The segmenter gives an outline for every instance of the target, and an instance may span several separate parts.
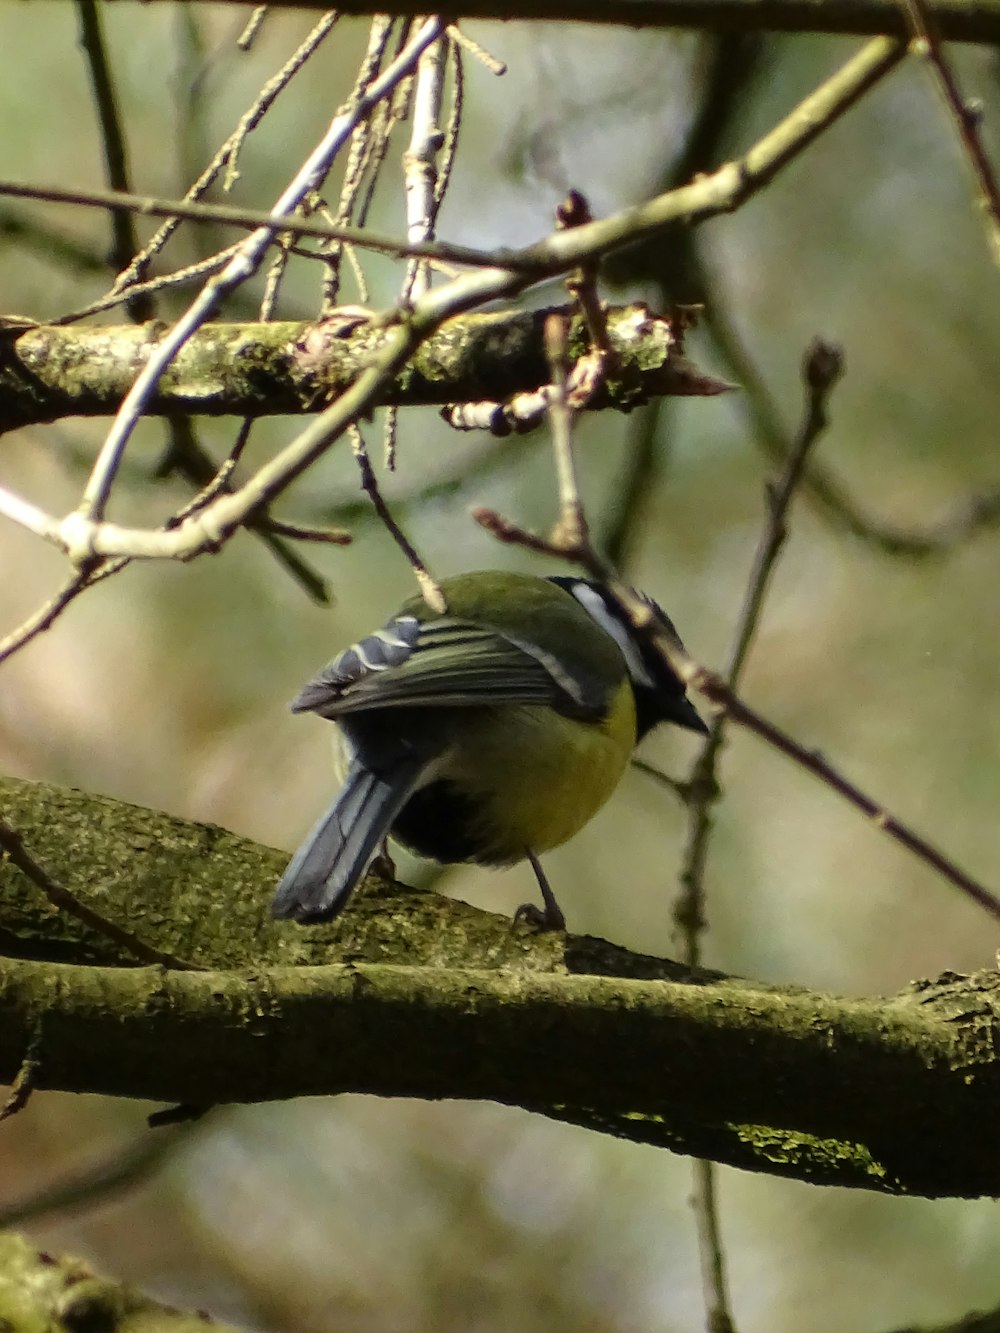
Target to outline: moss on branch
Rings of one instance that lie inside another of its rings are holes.
[[[371,879],[342,920],[312,930],[268,920],[267,903],[285,856],[224,832],[102,798],[7,779],[0,782],[5,815],[50,874],[96,909],[165,951],[194,960],[204,972],[137,966],[113,942],[49,908],[38,892],[9,862],[0,866],[3,959],[0,963],[0,1079],[13,1080],[30,1049],[35,1086],[200,1104],[352,1092],[496,1100],[734,1165],[813,1181],[932,1196],[1000,1194],[1000,1171],[987,1126],[1000,1093],[996,1034],[1000,1010],[1000,975],[994,972],[918,984],[891,998],[847,999],[694,970],[585,937],[541,934],[445,898]]]

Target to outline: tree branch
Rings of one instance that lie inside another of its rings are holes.
[[[387,329],[357,319],[208,325],[186,343],[160,381],[148,410],[151,414],[261,415],[314,413],[351,386],[385,342]],[[159,337],[162,325],[91,327],[40,326],[0,334],[0,432],[71,416],[113,415]],[[548,309],[467,315],[449,322],[424,344],[388,388],[382,402],[403,406],[503,400],[536,389],[549,378],[541,333]],[[625,410],[660,394],[713,395],[730,386],[698,371],[683,355],[682,342],[672,318],[654,315],[642,305],[611,308],[607,318],[622,371],[588,407]],[[579,315],[565,307],[575,345],[585,345],[586,333]]]
[[[465,0],[461,12],[464,19],[576,22],[644,28],[690,28],[721,32],[816,32],[865,35],[906,35],[906,20],[895,0],[501,0]],[[930,8],[944,37],[949,40],[994,43],[1000,41],[1000,3],[996,0],[936,0]],[[417,0],[346,0],[337,10],[344,15],[370,14],[374,12],[412,16],[425,12]],[[329,0],[278,0],[277,8],[326,9]]]
[[[217,970],[184,973],[127,965],[113,942],[54,912],[12,865],[0,864],[1,942],[9,956],[0,962],[0,1078],[11,1079],[34,1040],[36,1086],[202,1104],[346,1092],[495,1100],[750,1169],[895,1193],[969,1196],[1000,1193],[1000,1166],[987,1133],[1000,1089],[995,1033],[1000,1014],[1000,974],[919,983],[890,999],[845,999],[756,983],[641,955],[590,938],[539,934],[442,897],[369,880],[355,907],[336,923],[308,930],[266,920],[266,900],[285,857],[223,832],[97,797],[7,779],[0,781],[0,801],[34,853],[98,910],[161,948]]]

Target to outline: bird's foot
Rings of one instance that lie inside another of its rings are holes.
[[[526,855],[535,874],[544,903],[543,909],[532,903],[522,904],[515,913],[514,922],[524,922],[539,930],[557,930],[564,931],[566,927],[565,917],[557,902],[546,876],[537,857],[531,849],[526,849]]]
[[[559,930],[564,931],[566,927],[565,916],[553,899],[552,908],[542,908],[533,903],[525,903],[519,906],[515,912],[513,919],[514,923],[524,923],[539,931]]]

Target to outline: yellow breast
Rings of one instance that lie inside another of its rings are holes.
[[[489,711],[470,710],[461,728],[461,739],[438,774],[471,796],[479,810],[478,823],[484,854],[476,859],[495,865],[522,859],[527,848],[540,853],[564,843],[582,828],[605,803],[619,783],[636,741],[636,722],[633,692],[627,680],[622,680],[605,720],[595,723],[569,719],[544,706],[525,705]]]

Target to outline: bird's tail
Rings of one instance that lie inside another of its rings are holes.
[[[294,918],[302,923],[329,920],[342,911],[396,817],[420,780],[427,760],[396,761],[387,775],[378,775],[354,757],[339,794],[296,851],[277,886],[271,909],[273,918]]]

